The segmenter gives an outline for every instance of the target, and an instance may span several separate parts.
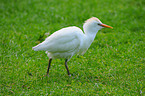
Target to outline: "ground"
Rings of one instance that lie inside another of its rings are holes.
[[[74,0],[1,0],[0,7],[0,43],[1,41],[0,48],[0,95],[4,96],[5,95],[69,95],[111,95],[132,95],[137,96],[145,94],[145,25],[145,18],[144,20],[145,12],[145,1],[143,0]],[[45,53],[46,52],[41,51],[37,52],[32,50],[32,47],[38,44],[43,41],[47,37],[45,33],[51,34],[56,31],[62,28],[70,26],[77,26],[83,29],[82,26],[85,20],[91,17],[97,17],[104,23],[113,27],[115,29],[103,29],[98,32],[94,41],[89,49],[83,56],[79,56],[75,55],[68,63],[69,70],[70,68],[71,77],[67,77],[67,72],[64,65],[64,59],[56,59],[52,61],[52,65],[50,71],[50,77],[45,77],[48,62],[48,58]]]

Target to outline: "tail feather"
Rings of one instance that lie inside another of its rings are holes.
[[[31,48],[35,51],[39,51],[40,49],[40,45],[37,45]]]

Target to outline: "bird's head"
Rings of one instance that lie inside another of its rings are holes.
[[[94,17],[91,18],[85,21],[83,28],[84,26],[84,30],[88,30],[86,31],[93,30],[97,30],[97,31],[103,28],[112,28],[113,30],[113,27],[107,25],[102,23],[98,18]]]

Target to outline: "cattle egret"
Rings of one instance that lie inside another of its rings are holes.
[[[90,46],[92,42],[93,42],[97,32],[101,29],[106,27],[107,28],[113,28],[113,27],[103,24],[98,18],[94,17],[90,18],[91,19],[86,20],[83,26],[84,33],[80,28],[74,26],[70,27],[63,28],[55,32],[51,35],[48,37],[41,43],[34,47],[33,46],[34,51],[44,50],[49,58],[48,68],[47,71],[47,75],[49,74],[49,70],[52,59],[57,58],[65,58],[65,66],[67,70],[68,75],[71,76],[69,70],[68,71],[67,61],[69,61],[72,56],[76,54],[81,55],[85,53]]]

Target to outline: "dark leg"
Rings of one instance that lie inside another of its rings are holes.
[[[68,75],[71,76],[68,69],[67,62],[67,58],[65,61],[65,66],[67,70]]]
[[[49,73],[50,66],[52,59],[50,58],[49,60],[47,72],[47,77]]]

